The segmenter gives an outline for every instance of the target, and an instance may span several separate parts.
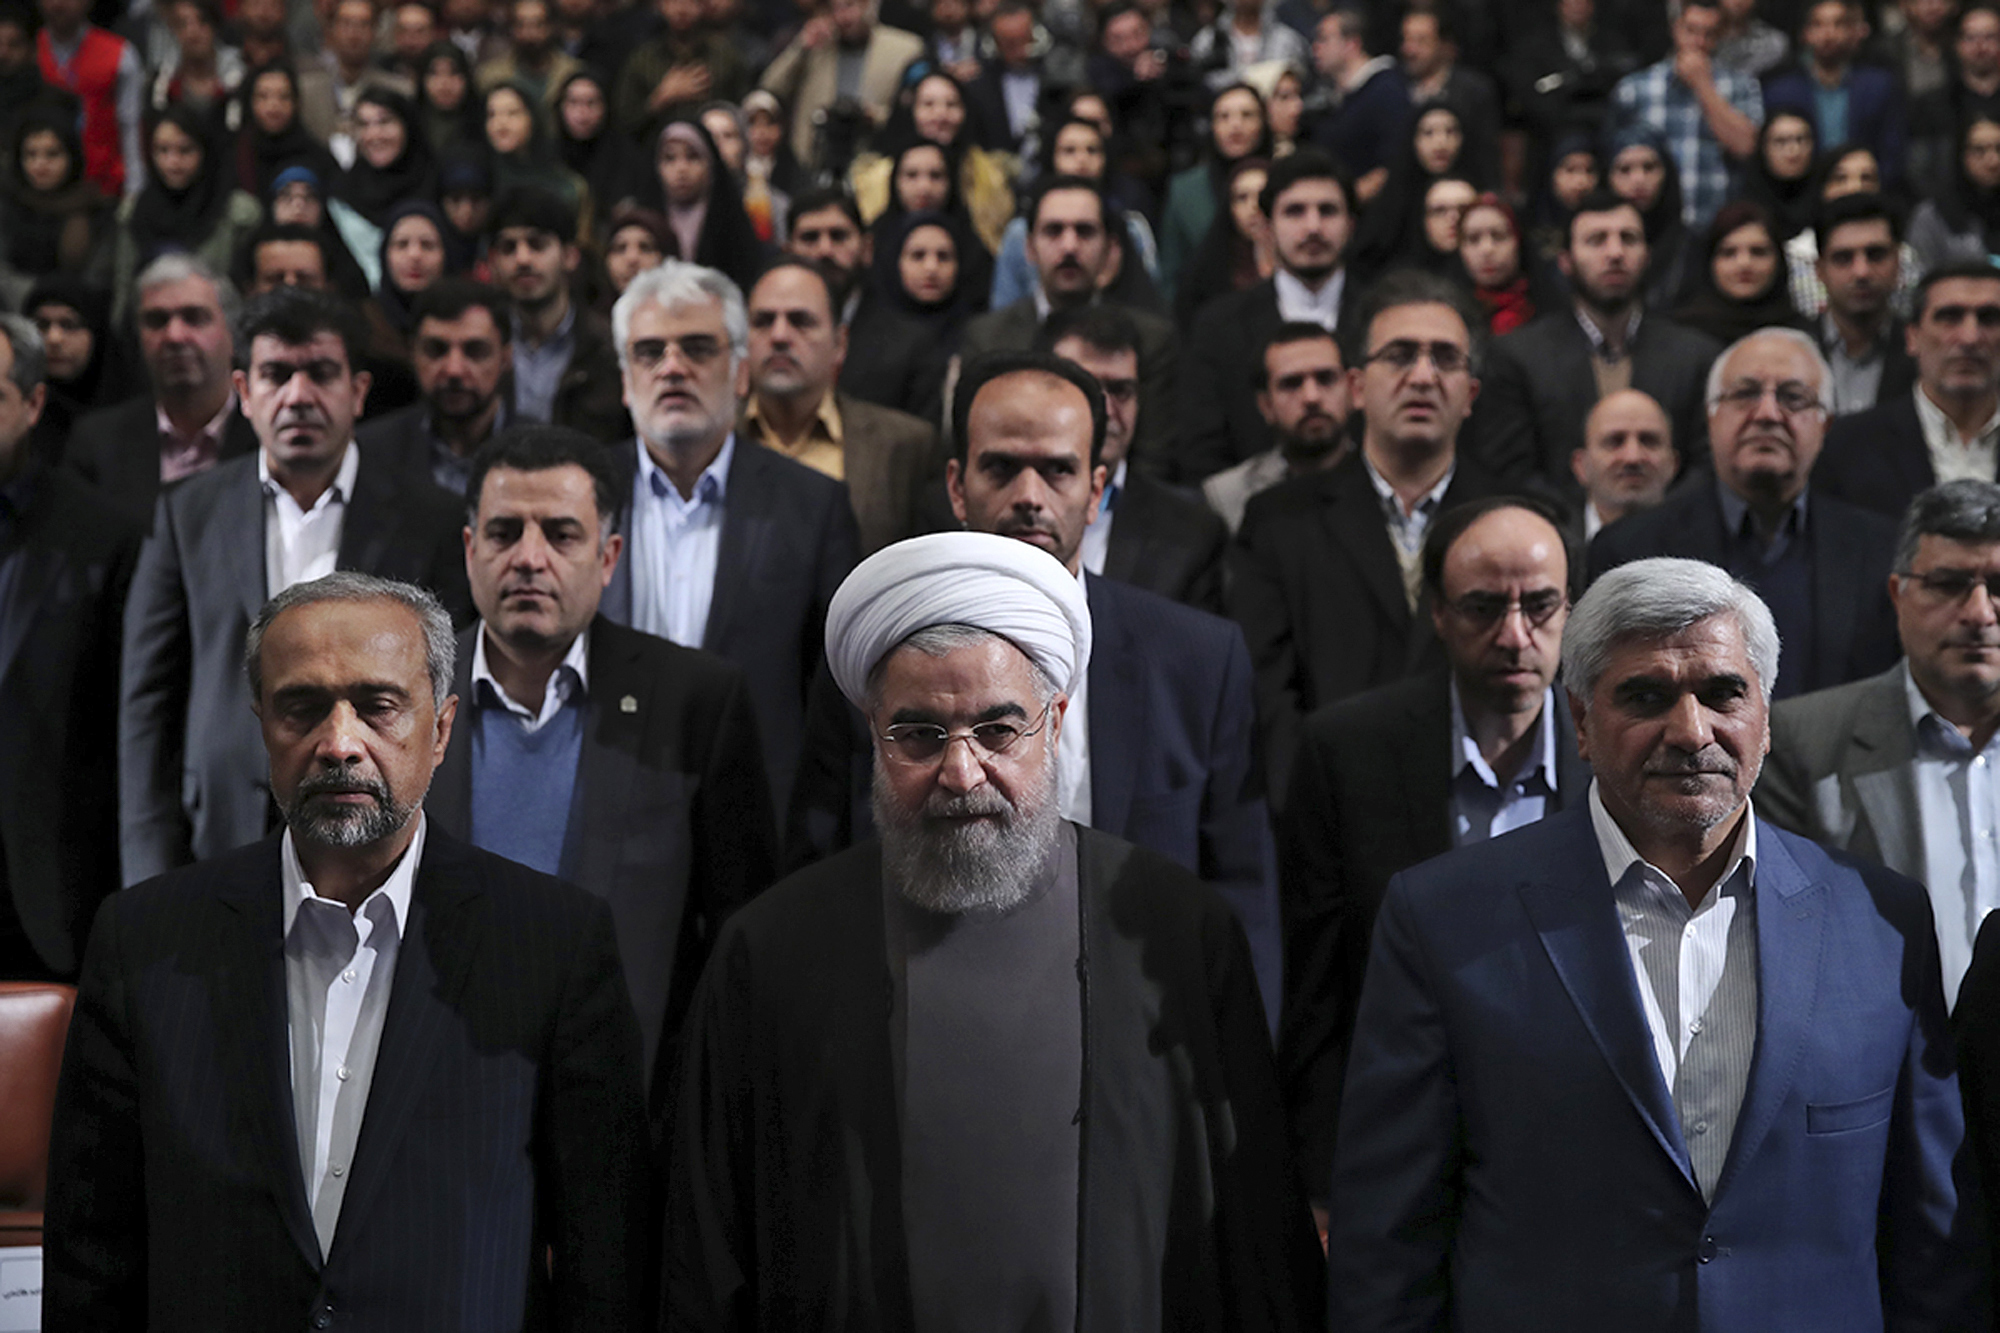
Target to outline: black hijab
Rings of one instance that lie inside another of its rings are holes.
[[[481,102],[480,88],[470,60],[462,49],[450,40],[439,40],[426,49],[418,61],[419,78],[416,93],[420,127],[434,156],[442,155],[451,145],[484,146],[484,135],[479,113]],[[427,87],[427,74],[438,59],[445,59],[456,67],[464,82],[465,90],[458,109],[448,111],[438,108],[430,100]]]
[[[905,316],[933,325],[940,335],[955,329],[985,306],[991,285],[991,265],[982,246],[964,219],[945,212],[920,211],[878,221],[874,230],[874,251],[870,270],[868,299]],[[901,252],[912,233],[923,227],[939,227],[952,237],[958,261],[958,275],[952,291],[944,300],[930,304],[918,302],[903,285],[900,269]]]
[[[141,267],[166,250],[195,250],[209,237],[226,209],[232,189],[208,129],[206,116],[178,103],[158,113],[146,136],[150,166],[152,144],[161,126],[170,125],[191,139],[200,148],[201,162],[193,180],[182,190],[169,189],[154,170],[148,171],[146,184],[136,199],[127,225]]]
[[[239,113],[235,162],[235,186],[260,199],[269,196],[274,177],[288,165],[308,166],[321,180],[333,180],[338,169],[330,153],[304,128],[298,114],[299,86],[295,70],[287,63],[280,62],[260,67],[248,75],[237,94]],[[282,76],[290,87],[294,108],[290,123],[276,134],[266,133],[257,122],[253,110],[254,94],[258,81],[266,75]]]
[[[97,186],[83,177],[83,150],[74,115],[48,104],[32,106],[16,120],[10,139],[10,169],[0,185],[0,196],[5,202],[5,226],[0,228],[0,252],[16,271],[30,275],[52,273],[65,266],[65,261],[82,266],[97,228],[96,216],[108,205]],[[50,133],[57,137],[71,163],[65,180],[54,190],[37,190],[29,185],[22,167],[21,148],[29,135]]]
[[[657,164],[657,146],[670,132],[683,136],[690,130],[705,150],[709,169],[706,203],[693,258],[694,262],[722,271],[747,291],[761,270],[766,258],[766,248],[756,235],[743,204],[740,186],[722,161],[710,134],[695,115],[684,113],[670,119],[654,139]],[[642,186],[640,202],[671,218],[674,212],[668,205],[656,166]]]
[[[1802,119],[1812,133],[1811,121],[1797,112],[1781,110],[1772,114],[1759,131],[1757,151],[1747,165],[1742,197],[1759,205],[1768,213],[1775,228],[1772,234],[1780,245],[1813,226],[1818,199],[1815,187],[1818,163],[1817,152],[1804,173],[1795,180],[1782,180],[1772,174],[1766,155],[1766,143],[1775,123],[1782,118]]]
[[[404,124],[406,144],[402,153],[386,167],[377,168],[358,152],[353,166],[346,171],[334,193],[379,228],[396,205],[411,198],[431,199],[434,194],[434,171],[429,147],[411,101],[398,93],[374,86],[360,94],[356,107],[372,104],[387,111]]]
[[[1737,200],[1723,206],[1711,224],[1699,252],[1700,271],[1689,278],[1694,294],[1672,311],[1673,320],[1710,335],[1726,346],[1762,327],[1779,326],[1803,329],[1807,327],[1792,302],[1783,246],[1784,238],[1778,236],[1772,215],[1761,205],[1749,200]],[[1721,292],[1714,279],[1714,259],[1724,240],[1735,231],[1752,224],[1763,228],[1772,241],[1776,260],[1772,279],[1763,292],[1749,300],[1738,300]]]
[[[389,256],[390,243],[397,226],[405,217],[419,217],[431,222],[439,237],[443,256],[443,268],[440,278],[461,273],[469,266],[470,260],[459,239],[437,206],[422,200],[411,200],[400,204],[391,211],[384,222],[378,256],[380,283],[375,293],[377,304],[392,327],[403,333],[410,332],[414,324],[412,305],[417,293],[406,292],[397,285],[392,274]]]
[[[553,102],[554,139],[560,163],[585,181],[599,216],[608,215],[618,204],[634,197],[643,161],[629,137],[619,131],[613,122],[610,91],[604,78],[588,69],[575,72],[561,82]],[[585,80],[596,86],[606,105],[605,117],[596,134],[586,141],[572,137],[562,114],[562,103],[572,86]]]
[[[1425,199],[1430,186],[1441,178],[1465,179],[1479,193],[1493,185],[1483,169],[1469,115],[1453,100],[1437,97],[1413,109],[1407,131],[1382,191],[1361,216],[1352,251],[1351,268],[1365,275],[1373,275],[1419,252],[1428,252],[1423,231]],[[1422,162],[1416,148],[1417,129],[1424,116],[1437,110],[1450,114],[1459,124],[1461,143],[1456,156],[1441,172],[1432,173]]]
[[[1992,115],[1974,113],[1957,135],[1950,178],[1935,196],[1936,208],[1953,233],[1967,233],[1978,229],[1989,252],[2000,249],[2000,189],[1984,190],[1969,179],[1964,170],[1965,144],[1973,128],[1980,123],[1996,123]]]
[[[32,439],[40,456],[56,462],[75,420],[88,412],[120,402],[142,387],[122,346],[111,334],[110,294],[70,273],[53,273],[38,279],[19,309],[30,319],[45,305],[62,305],[74,308],[92,334],[92,352],[82,374],[66,382],[47,375],[47,402]]]

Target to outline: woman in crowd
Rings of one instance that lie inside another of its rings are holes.
[[[939,213],[917,212],[887,222],[877,231],[868,288],[850,329],[847,359],[840,378],[841,389],[855,396],[935,421],[939,418],[944,375],[965,322],[984,307],[984,290],[977,281],[967,281],[960,256],[982,250],[962,220]]]
[[[1455,175],[1445,175],[1431,182],[1425,193],[1420,223],[1399,263],[1456,281],[1464,276],[1459,254],[1462,219],[1481,193],[1471,182]]]
[[[2000,251],[2000,119],[1988,114],[1973,114],[1961,130],[1951,179],[1934,196],[1920,204],[1910,220],[1908,239],[1924,269],[1965,261],[1990,262]]]
[[[1688,280],[1688,258],[1692,243],[1683,220],[1683,197],[1678,170],[1661,133],[1649,127],[1637,124],[1620,131],[1611,141],[1606,177],[1611,191],[1634,205],[1641,215],[1649,253],[1644,281],[1645,304],[1648,309],[1668,309],[1678,301]]]
[[[1198,250],[1214,219],[1225,208],[1230,168],[1238,161],[1250,155],[1270,159],[1270,138],[1263,100],[1253,87],[1237,83],[1218,92],[1210,108],[1208,150],[1203,161],[1176,174],[1171,180],[1160,232],[1160,289],[1171,304],[1184,268]]]
[[[1261,196],[1271,168],[1268,159],[1250,156],[1233,164],[1229,175],[1227,225],[1219,217],[1183,273],[1176,294],[1175,316],[1181,328],[1190,328],[1199,311],[1214,298],[1255,285],[1275,273],[1276,259],[1268,222],[1262,211]]]
[[[370,284],[366,272],[355,258],[331,216],[321,178],[312,167],[293,165],[282,169],[273,180],[267,200],[270,218],[274,223],[307,227],[318,233],[328,261],[329,279],[339,292],[351,299],[360,300],[369,296]]]
[[[1741,199],[1722,206],[1706,233],[1693,294],[1672,312],[1674,321],[1698,330],[1727,345],[1757,329],[1772,325],[1810,330],[1790,298],[1782,249],[1771,214],[1761,204]]]
[[[371,86],[356,99],[356,159],[332,192],[378,232],[398,203],[411,198],[431,198],[435,188],[433,162],[427,141],[419,130],[412,102],[394,91]],[[372,255],[379,245],[379,235],[364,250]]]
[[[406,362],[409,358],[409,341],[414,328],[413,301],[445,274],[462,272],[466,257],[456,252],[448,224],[435,204],[413,199],[400,205],[390,213],[378,259],[382,279],[368,308],[373,335],[370,343],[381,353]]]
[[[595,209],[603,214],[634,198],[643,175],[643,156],[627,136],[616,131],[610,123],[607,91],[603,80],[592,70],[575,71],[559,85],[555,100],[555,137],[559,164],[584,182]]]
[[[204,118],[190,108],[177,106],[160,113],[147,135],[149,173],[143,189],[120,205],[113,263],[114,319],[122,325],[129,309],[133,280],[148,263],[169,250],[190,250],[219,273],[229,273],[238,245],[261,221],[262,208],[255,198],[234,187],[219,155],[212,148]]]
[[[143,386],[110,330],[110,301],[103,287],[70,273],[56,273],[38,279],[20,306],[21,313],[36,325],[43,338],[46,360],[46,402],[33,436],[33,446],[40,456],[54,463],[76,419],[92,411],[120,403]]]
[[[760,89],[747,94],[741,105],[744,114],[746,146],[744,168],[747,193],[750,182],[761,180],[774,199],[782,198],[787,201],[809,185],[810,178],[800,165],[791,149],[782,105],[774,94]]]
[[[1748,165],[1742,196],[1766,209],[1781,243],[1810,230],[1817,205],[1814,190],[1816,178],[1816,142],[1811,121],[1795,111],[1779,111],[1771,115],[1760,131],[1757,154]]]
[[[1071,117],[1056,123],[1046,135],[1040,160],[1048,166],[1044,177],[1073,176],[1098,182],[1115,208],[1122,209],[1125,229],[1125,260],[1141,264],[1151,280],[1157,283],[1159,262],[1152,230],[1132,197],[1144,194],[1134,181],[1111,177],[1107,146],[1101,127],[1093,120]],[[1033,293],[1037,275],[1026,254],[1027,220],[1018,216],[1008,223],[992,272],[991,308],[999,309]]]
[[[561,200],[576,218],[578,242],[589,245],[592,237],[593,199],[584,178],[563,165],[556,154],[539,99],[526,83],[511,78],[486,89],[482,99],[486,143],[490,149],[496,198],[522,188],[542,190]]]
[[[1578,203],[1601,183],[1602,175],[1599,160],[1591,137],[1583,134],[1570,134],[1559,140],[1550,155],[1548,172],[1534,198],[1531,231],[1534,253],[1544,263],[1553,264],[1556,257],[1566,248],[1569,224]]]
[[[742,191],[745,210],[760,241],[774,245],[782,243],[786,230],[789,199],[784,193],[772,191],[766,173],[749,172],[749,122],[742,109],[731,102],[715,101],[701,107],[698,114],[716,144],[718,153]]]
[[[1288,155],[1296,149],[1302,139],[1305,100],[1303,79],[1298,67],[1285,62],[1264,62],[1245,70],[1244,80],[1259,91],[1265,102],[1274,158]]]
[[[710,135],[694,116],[682,115],[667,122],[658,136],[655,160],[660,194],[678,255],[724,272],[748,292],[765,262],[766,249],[758,239],[745,212],[734,178],[724,167]]]
[[[942,147],[957,160],[959,192],[977,235],[990,254],[998,249],[1015,207],[1012,157],[978,147],[967,128],[968,112],[963,90],[951,75],[931,70],[919,78],[876,138],[878,147],[857,156],[849,172],[851,188],[865,225],[871,225],[885,212],[890,201],[894,161],[904,147],[921,138]]]
[[[17,120],[9,147],[10,168],[0,186],[0,295],[10,307],[37,277],[59,271],[84,275],[101,284],[107,277],[111,214],[110,205],[95,184],[83,178],[83,151],[74,116],[52,107],[34,107]]]
[[[1423,106],[1411,123],[1409,136],[1381,191],[1360,218],[1347,261],[1349,271],[1365,280],[1400,263],[1425,256],[1424,223],[1427,195],[1433,183],[1448,176],[1464,180],[1477,193],[1492,181],[1476,159],[1462,112],[1448,101],[1434,101]]]
[[[451,41],[443,40],[428,46],[421,59],[422,76],[416,93],[420,125],[426,142],[435,158],[454,147],[484,144],[484,138],[471,63],[464,51]]]
[[[304,128],[299,116],[299,94],[296,72],[287,64],[261,66],[247,77],[236,101],[236,119],[235,186],[259,199],[268,198],[277,173],[296,164],[311,168],[322,182],[334,179],[337,168],[329,151]]]
[[[1462,273],[1487,320],[1488,333],[1497,336],[1513,331],[1536,317],[1540,303],[1536,296],[1524,240],[1514,211],[1495,193],[1479,194],[1459,221],[1457,254]]]
[[[615,301],[641,272],[659,266],[666,258],[677,257],[676,243],[666,219],[656,211],[627,203],[614,209],[604,230],[605,237],[596,304],[600,312],[608,315]]]

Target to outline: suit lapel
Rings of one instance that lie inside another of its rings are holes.
[[[1553,810],[1585,808],[1587,794],[1593,775],[1589,765],[1580,755],[1573,722],[1567,706],[1567,694],[1559,681],[1554,688],[1550,705],[1555,711],[1556,737],[1556,790]]]
[[[769,461],[777,457],[740,436],[736,441],[730,468],[709,614],[700,646],[711,651],[720,651],[739,608],[749,600],[747,585],[751,572],[760,565],[774,518],[769,509],[771,487],[764,481]]]
[[[1403,589],[1401,570],[1386,530],[1378,497],[1358,456],[1333,473],[1335,489],[1330,489],[1324,519],[1333,543],[1347,550],[1364,584],[1393,625],[1405,628],[1413,621]]]
[[[637,644],[604,632],[601,618],[588,631],[590,687],[577,775],[578,792],[576,806],[583,824],[576,839],[578,865],[567,872],[577,883],[594,888],[614,880],[610,867],[595,869],[597,859],[614,857],[629,823],[626,813],[640,782],[635,759],[639,751],[638,735],[653,711],[655,678],[640,670]],[[631,699],[635,707],[626,709],[620,700]]]
[[[221,488],[208,530],[228,566],[224,573],[239,595],[246,615],[253,624],[268,597],[264,494],[255,463],[246,468],[241,483]]]
[[[345,511],[342,516],[338,561],[340,569],[378,571],[387,568],[385,557],[390,536],[396,525],[394,488],[377,473],[384,470],[381,461],[363,457],[357,471],[353,495],[346,498]]]
[[[472,664],[477,635],[483,632],[482,622],[477,622],[459,638],[453,690],[459,701],[452,737],[423,803],[426,811],[442,827],[463,840],[471,842],[471,748],[476,720],[477,705],[472,695]]]
[[[1105,580],[1086,575],[1085,588],[1092,618],[1093,646],[1089,666],[1088,729],[1091,794],[1091,826],[1122,834],[1131,810],[1136,755],[1131,752],[1131,739],[1147,734],[1141,660],[1119,606],[1116,588],[1106,589]]]
[[[1848,849],[1887,865],[1922,868],[1915,877],[1927,881],[1919,806],[1914,780],[1915,741],[1903,687],[1903,670],[1899,667],[1885,674],[1856,711],[1851,732],[1854,762],[1847,769],[1875,846],[1869,848],[1848,840]]]

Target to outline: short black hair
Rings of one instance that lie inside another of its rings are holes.
[[[288,243],[313,245],[321,255],[322,269],[330,274],[330,257],[324,236],[315,229],[298,224],[284,224],[265,222],[256,228],[241,251],[242,261],[239,285],[247,289],[256,279],[256,258],[259,250],[267,244]]]
[[[1115,303],[1099,301],[1077,306],[1055,309],[1043,325],[1036,344],[1039,349],[1053,352],[1056,344],[1074,336],[1100,353],[1113,354],[1124,351],[1140,352],[1140,336],[1136,323],[1126,311]]]
[[[1644,212],[1634,202],[1619,195],[1606,186],[1600,184],[1586,193],[1580,201],[1564,227],[1563,248],[1566,252],[1574,246],[1574,229],[1577,220],[1586,214],[1600,214],[1630,207],[1644,224]],[[1653,147],[1651,144],[1627,145]]]
[[[1441,304],[1459,314],[1468,332],[1470,366],[1476,375],[1488,325],[1460,284],[1425,270],[1401,267],[1383,275],[1363,293],[1354,311],[1353,320],[1341,319],[1343,365],[1352,368],[1364,366],[1369,352],[1368,343],[1373,323],[1387,311],[1408,305]]]
[[[1340,355],[1343,368],[1349,363],[1335,333],[1316,323],[1307,321],[1293,320],[1281,323],[1263,342],[1255,359],[1252,376],[1255,387],[1261,392],[1269,390],[1268,352],[1274,348],[1309,341],[1329,341]]]
[[[535,186],[521,186],[507,191],[494,204],[487,223],[487,236],[496,240],[506,228],[523,228],[555,235],[563,245],[575,244],[577,231],[575,211],[552,192]]]
[[[830,208],[839,209],[859,230],[866,231],[857,203],[849,191],[840,185],[825,185],[804,189],[792,197],[788,209],[788,218],[794,223],[804,216]]]
[[[1964,280],[2000,282],[2000,269],[1985,261],[1973,260],[1961,260],[1938,265],[1925,273],[1915,289],[1912,301],[1911,323],[1920,324],[1927,313],[1929,293],[1938,283],[1950,280]]]
[[[1902,212],[1895,203],[1882,194],[1871,192],[1859,192],[1824,201],[1815,209],[1813,229],[1817,253],[1823,256],[1827,251],[1831,234],[1841,226],[1856,222],[1882,221],[1888,224],[1894,242],[1900,246],[1904,232]]]
[[[1448,5],[1432,0],[1412,0],[1401,17],[1402,21],[1417,16],[1428,16],[1434,20],[1440,41],[1456,42],[1458,38],[1457,26],[1454,21]]]
[[[978,392],[994,379],[1022,372],[1040,371],[1063,379],[1083,393],[1090,407],[1092,433],[1089,460],[1093,467],[1099,462],[1106,432],[1106,411],[1102,390],[1093,376],[1069,360],[1045,351],[993,351],[976,356],[964,365],[954,390],[951,409],[955,455],[962,468],[969,456],[968,423]]]
[[[1420,558],[1422,585],[1435,606],[1443,601],[1442,572],[1451,547],[1472,525],[1489,514],[1504,509],[1521,509],[1545,520],[1556,530],[1563,548],[1566,564],[1565,591],[1572,599],[1581,594],[1583,573],[1580,547],[1566,518],[1552,501],[1532,494],[1489,496],[1459,504],[1440,513],[1427,529]]]
[[[342,341],[350,372],[361,369],[361,355],[366,339],[366,327],[352,302],[326,292],[286,286],[252,297],[243,311],[236,347],[240,368],[249,368],[252,345],[258,337],[269,336],[289,347],[304,346],[322,333],[332,333]]]
[[[1090,193],[1098,202],[1100,210],[1100,221],[1108,234],[1113,228],[1113,208],[1100,182],[1074,175],[1058,175],[1050,178],[1037,187],[1024,214],[1031,233],[1039,220],[1040,209],[1048,196],[1057,191],[1082,191]]]
[[[600,536],[607,536],[614,530],[625,505],[630,469],[619,464],[625,455],[582,431],[558,425],[522,424],[498,432],[476,452],[471,462],[466,493],[468,524],[475,526],[485,478],[496,468],[528,472],[545,471],[573,465],[581,468],[590,476],[600,521]]]
[[[780,254],[769,262],[759,271],[756,281],[744,290],[746,306],[757,284],[770,274],[782,269],[796,269],[807,273],[818,279],[825,291],[829,316],[837,325],[840,313],[840,302],[835,294],[832,280],[821,264],[803,256],[792,254]]]
[[[1331,180],[1340,188],[1344,206],[1352,213],[1354,206],[1354,192],[1352,182],[1330,155],[1314,147],[1304,147],[1275,161],[1270,168],[1259,198],[1260,209],[1268,219],[1279,196],[1301,181],[1317,179]]]
[[[483,308],[492,317],[503,343],[510,342],[512,305],[502,291],[494,286],[462,277],[442,277],[416,295],[411,304],[411,325],[413,330],[426,319],[456,320],[472,308]]]

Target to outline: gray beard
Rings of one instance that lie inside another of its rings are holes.
[[[1060,833],[1061,815],[1055,796],[1055,766],[1052,753],[1044,769],[1024,791],[1021,806],[1013,806],[990,784],[960,796],[935,791],[920,811],[902,807],[876,767],[871,804],[883,851],[884,872],[898,892],[910,904],[940,914],[1007,911],[1029,898],[1044,874]],[[939,822],[948,815],[987,814],[997,819],[966,824]]]
[[[286,823],[296,840],[328,847],[351,849],[366,846],[388,837],[405,827],[420,808],[424,793],[419,793],[416,801],[404,806],[396,803],[386,784],[374,779],[360,779],[337,773],[315,774],[302,781],[289,804],[281,807]],[[339,807],[330,812],[317,812],[306,805],[310,796],[331,791],[368,791],[375,799],[373,806]]]

